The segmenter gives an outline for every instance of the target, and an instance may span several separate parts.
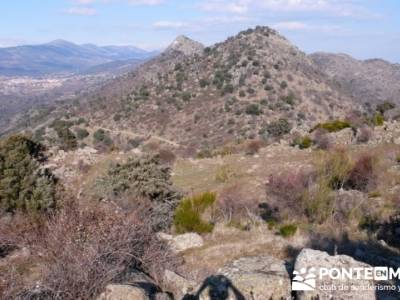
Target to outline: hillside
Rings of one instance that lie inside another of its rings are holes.
[[[293,127],[301,128],[307,130],[318,122],[333,119],[343,118],[352,108],[356,109],[350,98],[335,89],[307,56],[275,31],[267,27],[257,27],[256,29],[245,31],[220,43],[202,50],[198,43],[181,37],[176,41],[161,55],[144,64],[132,73],[115,80],[90,97],[82,98],[79,108],[70,108],[69,112],[89,119],[93,125],[114,130],[127,130],[137,134],[161,136],[174,141],[188,148],[204,148],[217,146],[229,141],[286,133]]]
[[[107,46],[101,47],[90,44],[79,45],[69,42],[61,40],[57,40],[46,44],[38,45],[30,45],[6,48],[0,48],[0,75],[7,76],[40,76],[52,74],[81,72],[91,67],[115,61],[137,59],[145,59],[154,55],[155,53],[145,51],[135,47],[125,46]]]
[[[181,35],[160,55],[117,77],[103,77],[106,81],[94,86],[85,83],[92,75],[76,75],[70,84],[78,84],[77,93],[47,106],[33,108],[18,118],[24,133],[6,136],[0,139],[0,295],[1,299],[188,300],[243,300],[322,299],[384,300],[398,299],[398,280],[378,280],[371,273],[400,267],[400,121],[386,117],[394,108],[389,102],[368,112],[345,87],[322,71],[321,67],[277,32],[267,27],[259,27],[242,32],[210,48]],[[93,68],[94,72],[114,72],[132,62],[124,60]],[[57,82],[39,79],[28,86],[56,86]],[[313,289],[300,289],[298,284],[305,278],[313,281],[303,282]],[[18,81],[7,85],[8,89],[25,83]]]
[[[355,59],[348,55],[342,54],[316,53],[309,56],[312,61],[325,73],[336,81],[344,88],[360,103],[364,104],[368,103],[372,106],[386,101],[390,101],[400,105],[400,64],[393,64],[381,59],[372,59],[363,61]]]

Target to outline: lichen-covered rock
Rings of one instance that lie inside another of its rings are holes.
[[[246,299],[261,300],[272,300],[291,299],[291,287],[289,275],[286,269],[285,262],[270,256],[259,256],[255,257],[249,257],[241,258],[225,266],[218,271],[219,275],[208,277],[203,284],[198,290],[196,295],[201,300],[221,299],[234,300],[242,300]]]
[[[174,236],[163,233],[159,233],[158,236],[162,239],[168,242],[168,243],[173,251],[178,252],[182,252],[189,249],[193,248],[202,247],[204,243],[203,239],[199,234],[195,233],[188,233],[180,235]]]
[[[335,268],[348,270],[352,268],[371,268],[370,265],[354,260],[353,258],[345,255],[341,255],[331,256],[325,252],[309,249],[303,249],[298,256],[295,263],[295,270],[299,272],[304,278],[302,270],[306,271],[306,273],[312,268],[314,268],[313,273],[316,277],[315,289],[306,291],[296,291],[297,299],[302,300],[311,300],[315,299],[324,300],[329,300],[333,299],[338,300],[377,300],[375,291],[367,288],[369,286],[373,285],[373,282],[363,279],[333,279],[329,276],[324,276],[321,280],[318,275],[321,268],[325,268],[330,269]],[[328,287],[322,289],[321,287]]]
[[[186,295],[194,292],[195,288],[197,285],[195,282],[188,280],[180,275],[176,274],[176,273],[169,270],[165,270],[163,280],[163,287],[165,288],[174,295],[175,299],[181,299]]]
[[[99,300],[150,300],[150,299],[146,294],[144,290],[135,286],[127,285],[110,284],[106,288],[104,292],[96,299]]]

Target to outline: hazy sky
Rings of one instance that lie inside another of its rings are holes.
[[[400,0],[217,0],[49,0],[0,0],[0,46],[46,42],[56,39],[64,39],[79,43],[112,44],[116,45],[125,44],[134,45],[148,49],[157,49],[165,47],[179,34],[184,34],[205,44],[209,45],[222,40],[244,29],[258,25],[267,25],[277,29],[303,50],[307,52],[322,51],[347,53],[359,58],[379,57],[400,63]]]

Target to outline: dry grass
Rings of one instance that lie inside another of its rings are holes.
[[[1,274],[1,287],[2,299],[24,299],[34,297],[56,299],[91,299],[103,291],[106,284],[120,280],[131,270],[139,270],[151,275],[157,280],[164,268],[168,266],[173,268],[174,260],[167,247],[163,242],[159,241],[146,220],[146,212],[138,210],[128,214],[116,212],[114,208],[98,205],[91,207],[82,207],[75,202],[68,202],[63,210],[53,216],[38,221],[33,228],[29,228],[26,223],[22,222],[21,227],[26,228],[18,239],[14,238],[15,230],[9,237],[6,233],[2,238],[18,247],[24,246],[29,248],[32,254],[30,258],[31,262],[38,262],[39,267],[37,280],[40,284],[33,282],[25,282],[28,277],[16,268],[10,268],[8,272]]]

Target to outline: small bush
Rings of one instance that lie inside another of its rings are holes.
[[[260,115],[262,112],[262,110],[258,104],[253,103],[251,104],[250,104],[246,106],[246,111],[245,109],[246,114],[251,115]]]
[[[249,218],[249,214],[256,215],[260,212],[258,208],[259,204],[259,199],[250,196],[245,186],[238,183],[233,184],[225,187],[220,193],[217,202],[217,208],[219,213],[222,217],[224,221],[228,223],[232,221],[236,221],[239,222],[244,219]]]
[[[207,149],[203,149],[197,152],[197,158],[201,159],[212,158],[213,156],[213,152],[212,154],[211,150]]]
[[[376,113],[374,116],[372,121],[375,126],[383,126],[384,124],[385,119],[383,115],[380,113]]]
[[[117,201],[121,201],[127,198],[144,198],[150,200],[154,214],[157,215],[157,222],[153,225],[157,230],[167,228],[172,224],[173,212],[181,195],[173,186],[170,176],[170,168],[160,164],[159,157],[154,155],[144,155],[138,157],[130,158],[126,163],[113,165],[108,170],[106,175],[98,179],[96,183],[96,190],[100,197],[105,197]]]
[[[285,134],[287,134],[291,132],[292,126],[288,121],[287,119],[279,119],[279,120],[269,123],[265,128],[265,129],[268,133],[270,135],[274,137],[279,137]]]
[[[327,181],[328,185],[333,189],[338,189],[343,188],[346,183],[348,179],[349,173],[352,168],[352,163],[351,159],[349,155],[345,150],[341,149],[335,149],[330,151],[322,156],[322,160],[319,164],[318,170],[320,177]]]
[[[183,101],[186,102],[190,101],[190,100],[192,96],[190,92],[183,92],[181,96]]]
[[[93,135],[94,143],[102,143],[107,146],[111,146],[113,143],[112,139],[110,137],[107,132],[102,129],[98,129]]]
[[[386,112],[395,108],[396,106],[397,105],[389,101],[384,101],[384,102],[378,105],[377,105],[376,109],[380,114],[384,115],[385,113]]]
[[[165,164],[172,164],[174,163],[176,159],[176,155],[170,150],[165,148],[161,148],[158,153],[158,155],[160,163]]]
[[[320,177],[315,184],[310,185],[307,190],[302,199],[305,207],[305,211],[306,215],[311,222],[322,223],[328,219],[332,215],[334,207],[334,197],[331,189],[329,180],[323,177]]]
[[[362,143],[366,143],[371,139],[372,135],[372,131],[368,126],[364,126],[360,128],[357,137],[357,142]]]
[[[224,87],[223,92],[225,94],[229,94],[233,93],[234,89],[234,88],[232,84],[228,84]]]
[[[77,138],[80,140],[81,140],[89,136],[89,132],[86,129],[78,128],[75,130]]]
[[[259,140],[252,140],[247,143],[246,142],[245,151],[246,155],[254,155],[258,153],[259,151],[263,146],[263,142]]]
[[[264,86],[264,90],[269,91],[275,90],[274,89],[274,87],[272,85],[268,84]]]
[[[192,197],[183,199],[177,208],[175,212],[174,221],[175,228],[178,233],[195,232],[200,234],[212,232],[213,228],[213,224],[207,222],[202,219],[202,214],[204,214],[206,210],[210,208],[214,205],[216,198],[215,193],[208,192]]]
[[[224,183],[234,176],[234,171],[227,165],[223,165],[219,167],[218,167],[216,172],[215,179],[217,182]]]
[[[174,269],[177,261],[164,242],[160,240],[149,225],[147,212],[138,210],[131,213],[117,212],[114,206],[108,206],[98,203],[89,207],[82,207],[75,201],[67,201],[65,207],[58,213],[36,226],[26,226],[26,231],[21,231],[18,246],[27,246],[41,255],[32,255],[28,257],[29,263],[35,266],[35,273],[34,280],[29,279],[33,273],[23,276],[15,270],[22,267],[17,265],[9,267],[7,271],[0,274],[0,299],[96,299],[104,290],[107,284],[114,283],[119,280],[134,272],[141,272],[151,275],[158,283],[165,269],[170,268]]]
[[[306,149],[310,148],[313,144],[314,143],[312,139],[310,137],[306,136],[304,137],[298,137],[293,140],[292,145],[293,146],[297,146],[301,149]]]
[[[377,163],[377,159],[373,155],[367,154],[360,156],[353,166],[349,172],[347,180],[345,184],[347,188],[353,189],[361,191],[368,191],[376,187],[377,175],[377,169],[376,167]]]
[[[348,128],[352,127],[350,123],[346,121],[337,120],[335,121],[325,123],[321,123],[314,127],[311,132],[312,132],[318,129],[324,129],[331,133],[333,132],[337,132],[347,128]]]
[[[277,210],[277,217],[280,219],[290,218],[296,215],[300,212],[304,212],[303,196],[306,192],[309,185],[312,180],[312,173],[301,170],[297,172],[270,175],[266,186],[267,199],[268,198]]]
[[[77,149],[78,145],[77,140],[75,136],[69,128],[65,127],[60,127],[62,128],[57,128],[55,129],[58,137],[59,138],[59,142],[60,148],[64,150],[65,151],[73,150]]]
[[[201,88],[205,88],[206,87],[210,84],[208,80],[204,79],[200,79],[199,83]]]
[[[327,150],[331,148],[332,146],[332,142],[331,138],[328,134],[326,130],[322,129],[317,129],[315,133],[314,134],[314,142],[318,149],[325,150]]]
[[[282,89],[286,89],[288,86],[287,82],[286,81],[282,81],[280,85],[281,90]]]
[[[297,225],[293,224],[289,224],[287,225],[281,226],[279,230],[280,235],[286,238],[291,237],[295,235],[297,231]]]
[[[19,210],[25,212],[39,212],[37,211],[47,212],[55,207],[56,180],[52,173],[47,169],[43,169],[42,163],[44,159],[42,146],[32,141],[25,137],[17,135],[18,136],[12,136],[0,142],[0,211],[14,212]]]

